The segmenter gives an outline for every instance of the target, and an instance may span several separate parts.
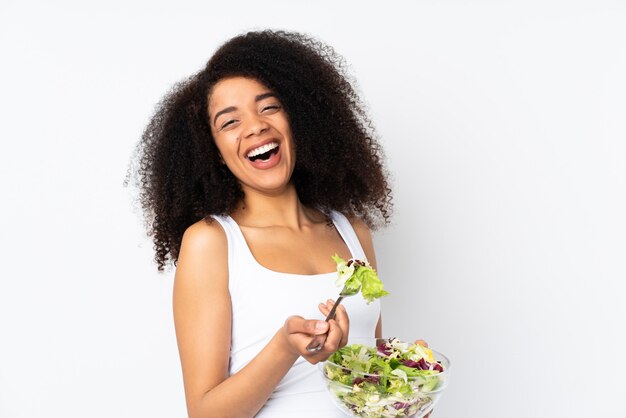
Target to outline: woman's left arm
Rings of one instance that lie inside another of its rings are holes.
[[[360,219],[356,217],[351,217],[349,220],[365,253],[367,260],[375,270],[377,267],[375,252],[372,238],[370,230],[366,224]],[[382,338],[382,315],[381,315],[376,326],[374,338]]]

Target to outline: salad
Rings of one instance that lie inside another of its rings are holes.
[[[363,297],[368,304],[376,299],[389,294],[384,290],[382,281],[378,277],[377,273],[367,261],[355,259],[351,259],[347,261],[335,254],[332,258],[337,265],[338,277],[336,281],[337,288],[342,289],[340,295],[345,297],[355,295],[360,291]]]
[[[355,259],[351,259],[347,261],[335,254],[331,258],[336,262],[337,266],[338,277],[335,284],[341,289],[336,303],[327,317],[326,321],[334,317],[336,309],[343,298],[355,295],[360,292],[365,300],[369,304],[376,299],[389,294],[383,289],[383,285],[376,272],[367,261]],[[325,335],[321,334],[313,337],[306,350],[310,352],[315,352],[321,349],[326,339]]]
[[[410,417],[420,412],[424,413],[431,409],[438,395],[434,393],[443,389],[445,382],[444,364],[435,359],[432,350],[417,344],[409,344],[394,338],[385,340],[379,339],[375,348],[359,344],[348,345],[335,352],[321,367],[334,401],[346,412],[358,417]]]

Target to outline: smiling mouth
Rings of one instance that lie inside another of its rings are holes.
[[[247,157],[251,162],[258,161],[266,161],[270,159],[274,155],[278,153],[279,149],[279,145],[275,143],[272,143],[259,148],[258,150],[253,150]]]

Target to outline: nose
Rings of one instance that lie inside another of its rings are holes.
[[[269,129],[269,125],[267,123],[263,118],[258,115],[252,115],[247,118],[248,119],[245,128],[245,136],[247,137],[256,135],[260,135]]]

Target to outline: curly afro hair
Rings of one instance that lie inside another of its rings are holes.
[[[343,59],[331,47],[300,33],[267,30],[248,33],[232,38],[219,48],[201,71],[176,85],[160,102],[136,149],[137,181],[140,188],[139,200],[144,211],[149,234],[154,240],[155,258],[160,271],[170,262],[177,263],[183,233],[190,225],[213,214],[230,214],[243,197],[243,191],[237,180],[221,161],[211,133],[208,118],[208,100],[212,87],[221,79],[238,76],[256,79],[275,93],[282,103],[290,121],[297,157],[292,179],[302,203],[316,208],[327,214],[332,210],[360,218],[372,229],[388,223],[391,210],[391,193],[383,163],[383,156],[373,127],[356,92],[348,80]],[[321,159],[318,150],[328,150]]]

